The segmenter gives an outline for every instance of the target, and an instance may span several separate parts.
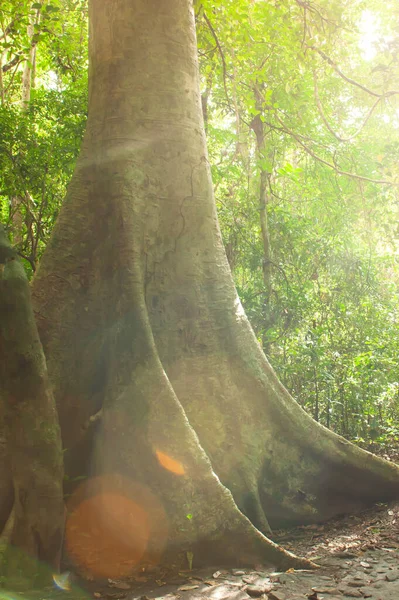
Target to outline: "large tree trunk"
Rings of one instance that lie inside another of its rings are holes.
[[[140,484],[161,503],[168,525],[167,549],[194,551],[194,559],[214,560],[216,553],[245,562],[264,559],[279,564],[301,564],[278,549],[254,528],[267,532],[269,524],[319,521],[342,511],[353,510],[374,501],[395,497],[399,491],[399,469],[358,449],[311,420],[280,384],[254,337],[233,285],[217,222],[201,112],[193,12],[190,0],[91,0],[89,119],[81,155],[51,241],[43,257],[33,288],[37,317],[60,415],[68,472],[78,475],[81,450],[90,446],[90,418],[102,409],[93,475],[114,474],[112,485],[120,492]],[[151,532],[144,556],[151,557],[160,553],[160,540]],[[80,510],[76,501],[73,515]]]
[[[0,502],[2,556],[0,562],[0,573],[15,583],[34,578],[41,574],[40,563],[44,563],[53,570],[58,569],[62,545],[64,525],[63,478],[63,461],[60,431],[55,405],[47,375],[45,360],[39,338],[31,304],[29,284],[23,267],[18,260],[0,224],[0,444],[0,456],[9,462],[9,470],[0,463],[0,475],[4,481],[0,491],[5,493]]]

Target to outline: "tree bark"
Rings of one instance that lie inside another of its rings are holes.
[[[3,53],[0,52],[0,104],[3,105],[5,101],[4,83],[3,80]]]
[[[272,152],[267,148],[265,126],[261,116],[263,112],[264,90],[255,85],[253,89],[256,109],[259,111],[253,119],[251,123],[251,127],[255,134],[256,142],[257,157],[260,162],[259,171],[259,207],[261,231],[263,250],[263,278],[266,294],[267,303],[270,303],[270,295],[272,288],[272,252],[270,238],[268,219],[268,188],[270,184],[271,172],[271,168],[266,168],[261,162],[267,160],[271,164],[273,160]]]
[[[123,480],[143,487],[161,503],[168,529],[166,546],[161,548],[155,531],[151,529],[144,556],[169,558],[180,552],[194,552],[194,564],[219,558],[244,563],[266,560],[284,567],[308,564],[285,553],[261,534],[276,524],[319,521],[340,512],[354,509],[399,495],[399,468],[358,449],[313,421],[286,392],[262,353],[238,299],[224,251],[216,215],[201,111],[193,11],[190,0],[91,0],[90,8],[89,120],[81,154],[62,210],[32,286],[35,309],[60,418],[68,473],[77,474],[83,448],[90,447],[90,418],[102,410],[91,474],[100,477],[113,472],[116,489],[124,490]],[[71,509],[74,516],[80,503]]]
[[[40,10],[38,10],[34,13],[30,12],[29,21],[27,28],[27,33],[30,45],[29,52],[24,64],[24,67],[22,76],[21,99],[21,104],[22,110],[28,110],[31,97],[31,91],[35,84],[34,80],[36,55],[36,43],[34,39],[35,25],[38,25],[40,21]]]
[[[58,569],[63,536],[64,520],[64,509],[62,488],[63,474],[61,440],[57,414],[47,376],[45,361],[36,326],[31,303],[29,285],[23,267],[17,259],[1,226],[0,233],[0,406],[1,422],[10,469],[4,469],[5,482],[12,482],[12,492],[5,487],[5,498],[1,497],[2,528],[6,543],[0,572],[15,583],[37,576],[40,571],[40,562],[44,562],[54,570]],[[8,511],[8,520],[4,520],[4,511]]]

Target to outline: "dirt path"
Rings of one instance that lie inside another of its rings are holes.
[[[143,569],[133,577],[122,580],[109,580],[101,584],[94,581],[75,580],[71,587],[65,575],[58,578],[59,586],[37,593],[23,594],[23,600],[29,596],[30,600],[235,600],[250,600],[255,597],[264,600],[348,600],[355,598],[369,598],[373,600],[399,600],[399,503],[388,505],[381,505],[357,515],[336,519],[320,526],[301,527],[288,531],[275,531],[274,539],[288,549],[300,555],[308,557],[321,566],[317,571],[301,571],[275,572],[272,567],[260,565],[252,569],[245,568],[225,569],[219,565],[213,568],[195,569],[195,555],[192,570],[176,571],[157,569]],[[22,596],[0,590],[0,600],[22,600]]]
[[[274,539],[288,549],[312,559],[321,566],[318,571],[291,571],[280,573],[261,565],[253,569],[228,569],[219,568],[181,572],[175,574],[159,571],[145,572],[127,581],[109,581],[107,587],[89,586],[92,597],[113,600],[124,598],[128,600],[249,600],[260,596],[264,600],[344,600],[355,598],[369,598],[373,600],[399,600],[399,504],[381,505],[357,515],[334,520],[324,525],[303,527],[288,531],[276,532]]]

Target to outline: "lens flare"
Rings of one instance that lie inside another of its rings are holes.
[[[169,455],[158,450],[156,450],[156,455],[159,462],[161,466],[170,471],[178,475],[182,475],[185,474],[185,469],[182,463],[170,457]]]
[[[71,583],[70,578],[71,574],[67,570],[67,572],[57,574],[53,574],[52,578],[56,587],[62,590],[66,591],[70,591],[71,589]]]
[[[8,592],[7,590],[1,589],[0,592],[0,600],[23,600],[22,596],[19,595],[15,593]]]
[[[82,485],[74,495],[69,504],[69,514],[66,525],[66,542],[68,551],[72,559],[84,572],[97,577],[116,578],[126,576],[143,560],[155,562],[162,552],[167,536],[166,516],[161,506],[148,489],[117,476],[97,477]]]

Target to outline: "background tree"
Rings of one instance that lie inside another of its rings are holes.
[[[44,356],[38,334],[31,304],[29,284],[25,273],[1,226],[0,234],[0,412],[4,425],[6,444],[6,455],[9,462],[13,494],[6,494],[5,500],[12,496],[7,522],[3,524],[0,572],[7,575],[7,580],[17,585],[27,578],[37,576],[38,559],[57,570],[59,566],[64,527],[63,478],[63,461],[60,432],[55,405],[48,380]]]

